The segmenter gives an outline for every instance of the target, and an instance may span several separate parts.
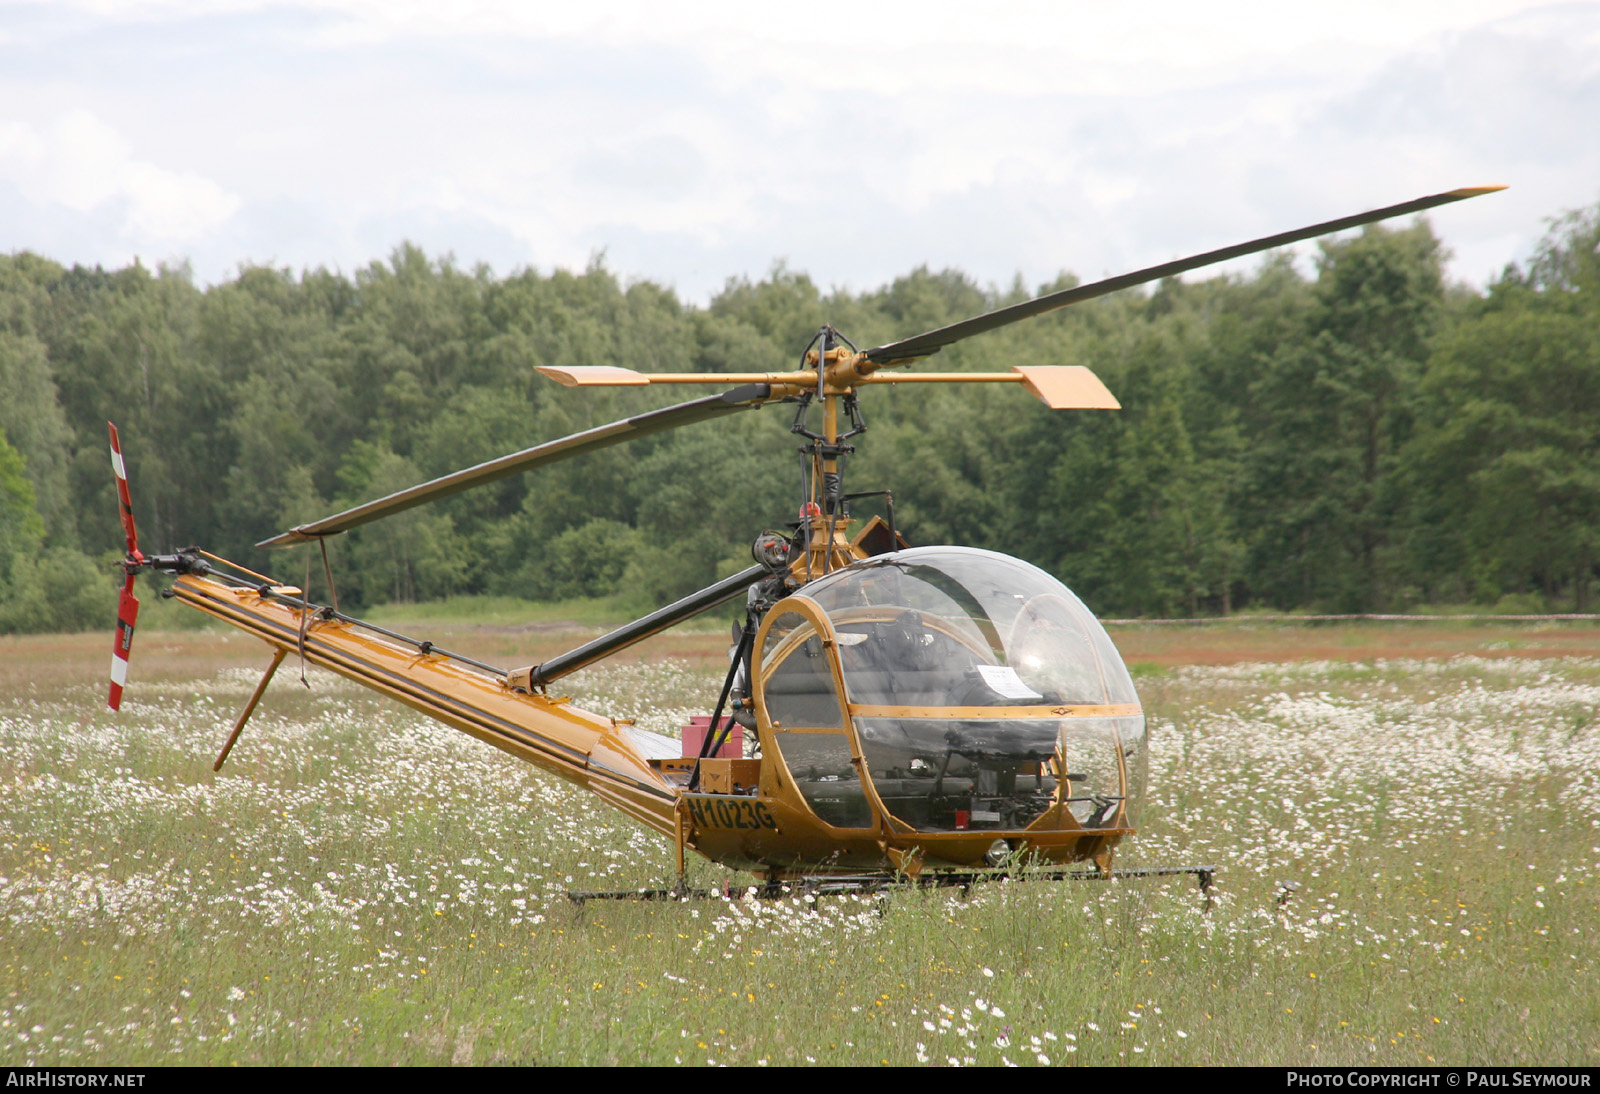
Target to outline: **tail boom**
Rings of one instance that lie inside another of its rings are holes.
[[[338,618],[320,618],[312,605],[303,643],[304,658],[543,769],[591,790],[644,825],[669,837],[674,834],[677,791],[652,765],[622,724],[579,708],[564,699],[515,691],[503,677],[436,652],[421,652]],[[177,578],[172,590],[177,599],[294,655],[301,651],[302,600],[262,587],[235,585],[212,576],[187,574]]]

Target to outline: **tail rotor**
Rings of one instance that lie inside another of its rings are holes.
[[[146,565],[146,558],[139,550],[125,466],[117,430],[113,423],[108,422],[112,465],[116,476],[121,523],[125,532],[127,554],[122,564],[125,574],[125,582],[119,598],[116,633],[110,672],[109,707],[114,710],[119,710],[126,679],[128,663],[140,603],[134,593],[136,576]]]

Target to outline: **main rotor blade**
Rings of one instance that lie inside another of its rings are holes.
[[[1505,189],[1502,185],[1458,189],[1330,221],[1177,260],[1043,296],[866,351],[867,358],[881,365],[931,355],[945,346],[980,333],[1116,291],[1254,253]]]
[[[816,371],[809,369],[781,372],[718,373],[645,373],[617,366],[535,366],[538,372],[566,387],[601,386],[642,386],[654,384],[761,384],[807,390],[813,390],[817,384]]]
[[[695,423],[740,410],[757,408],[770,397],[770,387],[753,383],[722,393],[639,415],[558,439],[420,484],[310,524],[302,525],[256,545],[265,548],[282,548],[347,531],[351,528],[515,474],[639,437]]]

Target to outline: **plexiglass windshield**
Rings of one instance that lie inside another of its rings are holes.
[[[1045,572],[1008,556],[967,548],[941,547],[903,551],[868,560],[809,584],[803,593],[824,609],[834,630],[853,723],[877,793],[892,814],[921,831],[1024,828],[1060,802],[1080,826],[1092,829],[1129,824],[1127,805],[1144,741],[1144,721],[1131,680],[1108,635],[1076,596]]]
[[[1138,702],[1130,677],[1105,631],[1077,597],[1051,575],[1009,556],[969,548],[937,547],[903,551],[859,563],[808,585],[803,592],[826,610],[841,642],[847,688],[853,703],[942,706],[1104,704]]]

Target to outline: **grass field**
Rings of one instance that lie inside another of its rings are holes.
[[[1121,865],[1209,862],[1222,866],[1217,904],[1205,912],[1191,881],[1011,885],[874,899],[571,906],[567,889],[667,884],[671,848],[562,783],[317,671],[303,688],[291,658],[220,775],[210,762],[267,657],[264,646],[213,632],[141,633],[123,712],[104,709],[105,635],[0,639],[0,1062],[15,1064],[437,1063],[1348,1064],[1593,1064],[1600,1052],[1600,630],[1405,625],[1119,632],[1153,722],[1151,790]],[[573,694],[653,728],[670,729],[713,699],[724,642],[719,634],[664,635],[620,662],[572,677]],[[431,639],[499,664],[525,664],[573,643],[559,628],[426,619]],[[742,880],[700,863],[696,884]]]

